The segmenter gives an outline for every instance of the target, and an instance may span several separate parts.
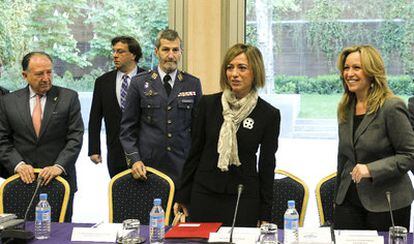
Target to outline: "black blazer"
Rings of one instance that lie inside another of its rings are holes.
[[[121,145],[119,139],[120,124],[122,113],[116,95],[116,85],[117,69],[104,74],[96,79],[93,95],[88,128],[89,140],[89,150],[88,155],[101,154],[101,150],[100,137],[102,118],[104,119],[106,131],[107,155],[108,168],[111,177],[128,168],[125,159],[124,153]],[[145,70],[138,67],[137,73],[143,72]]]
[[[32,122],[29,103],[29,88],[27,87],[8,94],[0,98],[0,159],[7,169],[9,174],[13,174],[14,169],[19,162],[23,161],[31,165],[36,168],[42,168],[56,164],[62,165],[68,175],[60,175],[68,180],[72,190],[73,188],[76,192],[76,175],[75,164],[82,146],[83,133],[84,129],[80,109],[80,104],[77,93],[75,91],[55,86],[53,86],[48,93],[43,115],[40,134],[38,139],[35,133]]]
[[[248,117],[254,120],[253,129],[246,128],[241,124],[237,132],[238,148],[238,152],[241,164],[240,167],[230,166],[228,172],[222,172],[217,167],[218,158],[217,147],[220,129],[223,122],[221,99],[222,92],[217,94],[203,96],[198,107],[193,129],[191,150],[184,167],[181,179],[181,184],[177,193],[177,202],[188,204],[190,203],[191,190],[193,182],[196,182],[212,192],[221,193],[236,194],[238,184],[244,184],[243,196],[256,198],[260,198],[260,220],[270,220],[272,206],[273,192],[273,186],[275,163],[275,155],[278,145],[278,140],[280,125],[280,112],[265,101],[259,98],[256,106]],[[256,155],[260,145],[260,155],[258,161]]]

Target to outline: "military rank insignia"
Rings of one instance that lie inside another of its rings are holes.
[[[183,97],[192,96],[196,96],[196,92],[194,91],[188,91],[186,92],[180,92],[178,95],[178,97]]]

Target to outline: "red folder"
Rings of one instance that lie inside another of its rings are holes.
[[[165,238],[172,238],[170,239],[179,238],[189,238],[193,239],[197,238],[204,239],[208,239],[209,237],[210,232],[215,232],[219,229],[222,224],[222,223],[215,222],[211,223],[200,223],[190,222],[188,223],[180,223],[175,226],[174,226],[165,234]]]

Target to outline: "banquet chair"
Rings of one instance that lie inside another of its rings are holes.
[[[333,211],[334,199],[334,195],[336,180],[336,173],[333,173],[329,175],[320,180],[316,187],[316,197],[320,223],[321,225],[325,225],[328,220],[331,223],[333,223]]]
[[[6,179],[0,187],[0,213],[12,213],[16,214],[18,218],[24,219],[24,216],[37,186],[37,181],[27,184],[23,182],[18,174],[16,174]],[[35,207],[39,201],[39,197],[40,193],[47,193],[48,197],[48,201],[51,207],[51,222],[64,222],[66,212],[69,199],[70,187],[68,183],[64,178],[57,176],[46,185],[40,186],[38,191],[28,212],[27,220],[34,221],[35,217]],[[41,170],[37,168],[33,170],[37,176]]]
[[[299,226],[302,227],[304,222],[309,194],[308,187],[302,180],[290,173],[282,170],[275,170],[275,177],[273,187],[273,202],[272,207],[271,222],[277,224],[278,228],[282,229],[284,226],[284,214],[287,208],[287,204],[288,200],[295,200],[295,207],[299,214]]]
[[[114,176],[109,183],[109,223],[122,223],[123,220],[128,219],[139,219],[141,224],[147,225],[149,222],[149,214],[153,206],[153,200],[156,198],[161,198],[162,202],[161,206],[163,207],[165,214],[165,224],[168,225],[172,206],[175,188],[173,181],[168,176],[161,172],[150,167],[146,167],[147,175],[147,180],[138,180],[133,178],[131,169],[126,170]]]

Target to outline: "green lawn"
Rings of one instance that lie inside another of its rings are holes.
[[[299,118],[308,119],[312,118],[313,119],[336,119],[336,114],[337,106],[342,95],[342,94],[323,95],[317,94],[301,94],[301,106],[299,116]],[[401,98],[407,102],[409,96],[403,95]]]

